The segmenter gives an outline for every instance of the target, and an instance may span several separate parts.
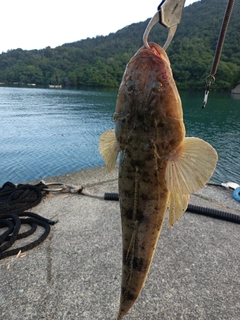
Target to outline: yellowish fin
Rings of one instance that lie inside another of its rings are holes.
[[[99,153],[100,151],[100,153],[104,159],[108,171],[110,171],[113,169],[116,162],[119,151],[119,147],[115,134],[115,130],[109,130],[105,132],[100,136]]]
[[[187,195],[193,193],[202,188],[203,188],[214,172],[218,158],[217,153],[213,147],[208,143],[198,138],[185,138],[177,150],[172,154],[168,160],[165,177],[168,191],[170,191],[169,206],[169,226],[173,225],[181,216],[187,208],[188,201],[187,200]]]
[[[208,143],[200,139],[196,138],[185,138],[179,148],[171,156],[168,160],[165,177],[167,183],[167,187],[169,191],[178,193],[183,194],[188,194],[193,193],[205,186],[206,183],[210,178],[215,169],[218,157],[216,152],[214,148]]]
[[[180,218],[186,210],[188,205],[188,195],[180,194],[172,192],[170,193],[169,202],[169,208],[168,223],[168,227],[169,227],[173,226],[178,219],[180,219]]]

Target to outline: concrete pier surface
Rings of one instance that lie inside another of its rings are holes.
[[[51,228],[50,236],[36,248],[29,251],[22,257],[11,257],[0,260],[0,320],[108,320],[117,318],[121,286],[121,227],[119,201],[109,201],[77,194],[63,193],[52,193],[30,211],[59,222]],[[154,320],[195,319],[240,320],[240,225],[187,212],[183,216],[173,227],[168,229],[165,221],[147,281],[139,298],[124,319]],[[106,192],[118,192],[117,183],[117,168],[109,174],[104,166],[43,180],[83,186],[92,193],[102,195]],[[232,199],[232,192],[219,187],[210,185],[191,196],[190,204],[212,208],[240,215],[240,203]]]

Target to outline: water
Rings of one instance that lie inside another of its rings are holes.
[[[104,165],[103,161],[98,151],[99,136],[106,130],[114,127],[112,117],[115,107],[117,90],[96,89],[72,90],[0,87],[0,186],[7,181],[17,183],[34,180],[38,180],[48,177]],[[231,98],[229,94],[210,93],[208,105],[203,111],[201,107],[204,93],[193,93],[181,92],[184,109],[184,118],[188,136],[194,136],[202,138],[212,144],[216,149],[219,155],[219,161],[212,179],[217,182],[234,181],[240,184],[240,131],[239,127],[240,121],[240,100]]]
[[[227,181],[232,181],[240,184],[240,96],[231,96],[227,93],[210,93],[207,105],[205,109],[201,109],[203,98],[203,93],[189,93],[183,92],[181,96],[183,104],[184,116],[185,125],[186,125],[187,136],[195,136],[203,139],[210,143],[217,151],[219,159],[218,162],[217,167],[213,175],[212,180],[219,183]]]

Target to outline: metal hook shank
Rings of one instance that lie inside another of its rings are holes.
[[[150,47],[148,43],[148,37],[151,30],[154,25],[158,22],[164,26],[169,28],[168,38],[163,47],[164,50],[166,50],[170,44],[174,36],[177,29],[177,25],[180,23],[185,2],[185,0],[165,0],[159,5],[158,10],[159,10],[153,17],[150,21],[146,28],[146,29],[143,35],[143,42],[145,46],[149,49],[150,49]]]
[[[150,49],[150,47],[148,43],[148,37],[151,30],[154,25],[158,22],[159,22],[160,16],[159,17],[159,12],[157,12],[149,22],[147,26],[143,35],[143,42],[145,46],[149,49]]]

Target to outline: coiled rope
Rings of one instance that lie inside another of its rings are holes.
[[[4,230],[0,237],[0,260],[19,253],[19,251],[24,252],[37,246],[46,239],[50,231],[50,226],[57,222],[50,220],[31,212],[22,212],[25,210],[32,208],[41,202],[42,198],[46,193],[43,189],[47,187],[41,181],[38,185],[20,184],[16,186],[10,182],[6,182],[0,189],[0,229]],[[38,226],[43,227],[44,231],[38,238],[26,245],[12,249],[8,250],[16,241],[27,237],[31,235],[36,231]],[[28,224],[31,227],[27,231],[20,233],[21,225]]]

